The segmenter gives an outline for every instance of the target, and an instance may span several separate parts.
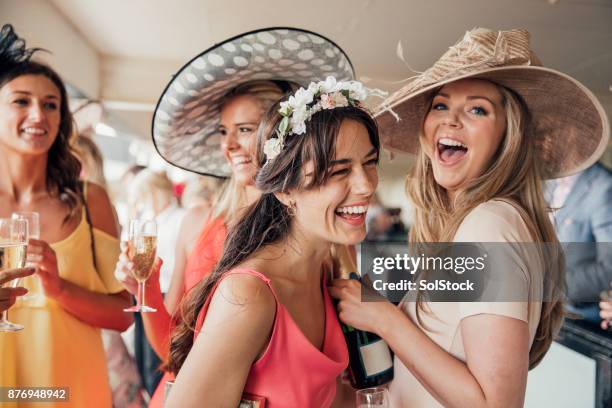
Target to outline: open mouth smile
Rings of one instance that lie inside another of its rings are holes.
[[[335,210],[335,214],[344,221],[354,226],[358,226],[362,225],[365,221],[365,217],[367,212],[368,207],[368,203],[356,203],[356,204],[345,206],[339,207]]]
[[[436,146],[437,156],[440,162],[444,165],[450,166],[454,165],[463,159],[467,155],[468,149],[466,145],[456,140],[444,137],[439,139]]]

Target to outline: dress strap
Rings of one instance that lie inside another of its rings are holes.
[[[82,189],[83,197],[83,213],[86,219],[88,227],[90,237],[92,258],[94,267],[97,271],[97,263],[95,247],[95,240],[93,230],[93,226],[89,210],[87,203],[87,190],[88,184],[87,180],[83,180],[83,191]]]
[[[244,274],[254,276],[258,278],[264,282],[268,287],[272,293],[277,303],[279,302],[276,294],[271,284],[271,280],[263,274],[257,271],[252,269],[242,268],[234,268],[227,272],[219,279],[209,297],[208,303],[214,292],[223,279],[230,275]]]
[[[199,313],[196,323],[196,331],[194,334],[194,340],[201,328],[209,306],[213,296],[221,282],[228,276],[232,275],[243,274],[254,276],[260,279],[267,285],[271,292],[274,297],[278,308],[279,301],[277,296],[271,284],[271,280],[267,277],[261,273],[252,269],[240,268],[235,268],[223,274],[223,276],[218,280],[213,288],[209,294],[202,308]]]

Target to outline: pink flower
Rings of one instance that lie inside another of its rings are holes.
[[[321,108],[324,109],[332,109],[335,107],[334,100],[329,94],[322,94],[320,98],[321,98]]]

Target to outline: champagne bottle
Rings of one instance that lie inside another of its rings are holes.
[[[380,337],[374,333],[358,330],[340,321],[349,354],[349,365],[348,369],[350,382],[354,389],[362,389],[379,386],[389,382],[393,379],[393,360],[391,352],[386,342]],[[351,273],[358,273],[354,257],[347,246],[333,245],[332,250],[332,256],[334,260],[334,278],[350,279]]]

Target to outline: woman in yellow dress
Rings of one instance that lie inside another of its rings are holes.
[[[0,217],[10,217],[12,212],[33,211],[40,213],[41,239],[30,239],[27,252],[27,261],[38,269],[36,275],[41,281],[39,292],[30,284],[32,299],[19,301],[11,310],[11,320],[26,326],[21,332],[0,334],[0,385],[7,387],[66,387],[68,400],[56,404],[62,407],[110,407],[112,403],[100,327],[123,331],[132,322],[132,316],[122,310],[131,303],[128,295],[112,275],[119,252],[118,229],[109,199],[103,188],[94,184],[83,184],[79,181],[80,165],[71,147],[72,121],[65,88],[59,76],[48,66],[29,60],[34,50],[26,50],[24,42],[15,35],[11,26],[6,24],[0,35]],[[34,400],[20,400],[18,406],[38,406]]]

